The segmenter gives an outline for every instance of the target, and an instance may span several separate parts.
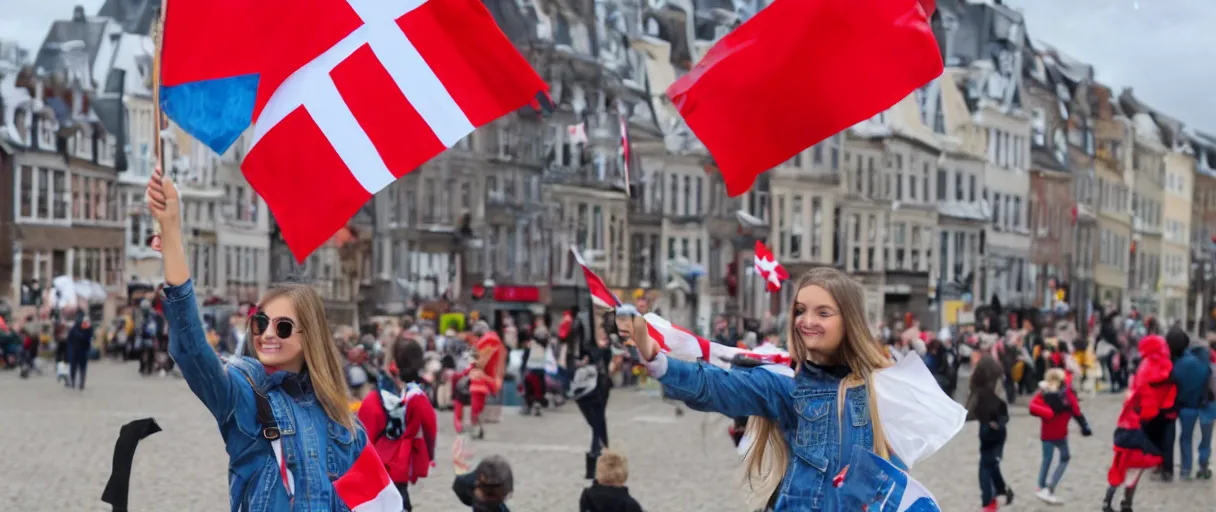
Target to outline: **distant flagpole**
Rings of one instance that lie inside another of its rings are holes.
[[[154,132],[155,136],[154,147],[154,156],[155,160],[154,171],[162,167],[163,147],[162,135],[163,121],[163,115],[159,99],[160,94],[161,75],[160,68],[164,26],[164,19],[166,7],[168,0],[161,0],[152,29],[152,35],[154,43],[152,69],[152,92]],[[161,229],[160,222],[152,218],[153,228],[153,234],[149,240],[149,245],[155,250],[160,251]]]

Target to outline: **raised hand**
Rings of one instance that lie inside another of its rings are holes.
[[[658,352],[657,342],[650,338],[646,322],[636,309],[631,306],[618,307],[615,315],[618,332],[623,340],[632,341],[637,348],[640,356],[646,361],[652,361]]]
[[[147,185],[145,198],[152,217],[160,223],[162,230],[179,230],[181,226],[180,211],[180,201],[178,193],[171,180],[165,178],[161,169],[157,168]]]

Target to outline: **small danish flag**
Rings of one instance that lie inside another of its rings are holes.
[[[780,263],[776,261],[775,257],[770,249],[762,242],[757,240],[754,251],[754,255],[755,260],[754,264],[756,272],[765,279],[766,285],[766,290],[771,293],[779,291],[783,282],[789,278],[789,274]]]

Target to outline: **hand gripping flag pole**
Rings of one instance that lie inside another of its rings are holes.
[[[162,131],[164,127],[163,115],[160,102],[160,94],[161,74],[160,70],[164,25],[164,16],[168,0],[161,0],[159,8],[156,14],[156,19],[152,29],[152,35],[154,43],[153,56],[152,94],[154,131],[155,135],[154,150],[155,164],[153,169],[161,169],[163,162],[163,142]],[[161,227],[159,221],[152,219],[153,233],[147,242],[150,247],[159,252],[161,248]]]

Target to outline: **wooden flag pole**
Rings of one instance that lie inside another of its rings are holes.
[[[152,28],[152,35],[154,44],[152,70],[152,91],[154,130],[155,137],[154,146],[154,156],[155,160],[154,173],[158,170],[165,172],[161,169],[163,162],[163,147],[162,132],[164,127],[163,118],[160,102],[160,94],[161,74],[160,69],[164,24],[165,11],[167,0],[161,0],[159,9],[156,15],[156,20]],[[159,221],[153,218],[153,234],[148,242],[153,249],[159,251],[161,250],[161,227]]]

